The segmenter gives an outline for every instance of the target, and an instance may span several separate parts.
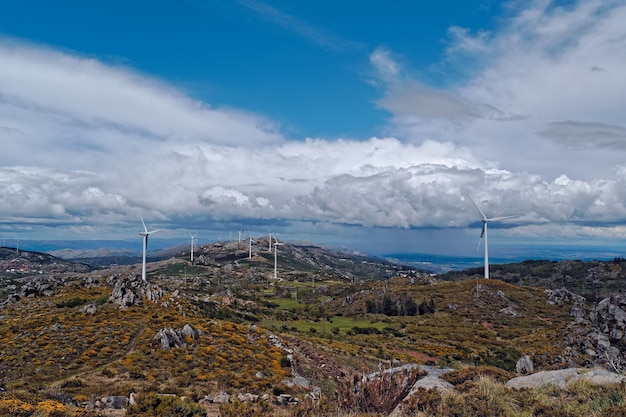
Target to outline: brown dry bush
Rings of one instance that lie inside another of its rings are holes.
[[[352,381],[341,381],[338,385],[338,400],[340,408],[353,411],[368,413],[390,413],[408,394],[414,384],[424,373],[417,368],[413,368],[398,372],[393,373],[383,372],[371,375],[357,374],[353,375]]]
[[[220,417],[266,417],[273,416],[274,412],[273,408],[269,403],[264,401],[259,403],[243,402],[237,399],[235,399],[232,403],[220,405]]]
[[[439,409],[442,403],[442,394],[436,389],[427,389],[420,387],[411,396],[408,400],[404,402],[403,415],[408,416],[413,416],[418,413],[422,413],[429,416],[436,415],[437,410]]]
[[[516,375],[515,374],[493,366],[477,366],[473,367],[468,367],[447,373],[441,376],[441,378],[455,386],[461,385],[469,381],[476,381],[480,376],[489,377],[498,383],[505,383]]]

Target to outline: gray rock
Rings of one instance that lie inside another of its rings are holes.
[[[516,366],[516,373],[522,375],[530,374],[534,372],[534,368],[533,363],[531,359],[528,355],[524,355],[517,361]]]
[[[517,311],[513,308],[509,306],[501,309],[498,311],[501,313],[509,315],[513,317],[517,317],[518,315]]]
[[[197,340],[199,337],[199,332],[192,326],[188,324],[185,324],[181,331],[183,336],[187,336],[193,340]]]
[[[163,295],[163,291],[159,286],[143,281],[138,275],[132,275],[125,277],[111,277],[106,281],[110,284],[114,284],[114,288],[110,299],[113,303],[117,304],[122,308],[141,303],[144,299],[156,303]]]
[[[81,308],[79,311],[80,312],[84,314],[88,314],[92,315],[96,313],[97,311],[97,305],[92,303],[90,303]]]
[[[28,282],[22,286],[20,297],[37,296],[50,296],[54,294],[53,289],[57,286],[61,284],[61,281],[52,277],[48,276],[41,277],[37,277]]]
[[[553,305],[571,304],[579,306],[583,305],[585,301],[585,298],[577,294],[575,294],[565,288],[561,288],[559,289],[551,290],[549,289],[545,291],[548,296],[547,303]]]
[[[553,385],[559,388],[564,388],[569,384],[583,380],[595,385],[600,385],[617,384],[626,381],[626,376],[614,373],[601,369],[593,369],[570,368],[566,369],[549,371],[541,371],[530,375],[517,377],[510,380],[506,383],[507,387],[516,389],[541,387],[549,385]]]
[[[427,376],[416,381],[407,395],[396,407],[389,415],[391,417],[399,417],[403,415],[405,405],[421,388],[426,390],[435,389],[443,393],[451,390],[455,387],[448,382],[440,378],[443,374],[453,371],[451,368],[438,368],[424,365],[420,365],[419,368],[423,371],[428,372]]]
[[[161,348],[168,350],[168,349],[175,348],[186,347],[186,344],[182,336],[181,332],[178,332],[171,328],[167,327],[162,329],[155,335],[153,339],[160,340]]]
[[[109,396],[101,399],[102,407],[106,408],[115,409],[122,409],[127,407],[129,403],[129,398],[125,396]]]
[[[533,388],[551,385],[556,386],[560,388],[564,388],[567,382],[572,378],[578,374],[578,369],[574,368],[570,368],[566,369],[547,371],[542,371],[529,375],[516,377],[510,380],[506,384],[507,387],[516,389],[527,388]]]
[[[238,393],[237,398],[242,402],[258,402],[259,400],[259,395],[248,393]]]
[[[212,402],[216,404],[225,404],[230,402],[230,395],[226,393],[222,392],[213,397]]]

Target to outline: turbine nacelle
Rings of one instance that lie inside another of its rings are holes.
[[[484,245],[485,250],[484,261],[484,277],[489,279],[489,271],[488,248],[488,223],[492,221],[498,221],[513,218],[518,216],[514,215],[489,218],[484,213],[467,193],[466,195],[480,214],[482,223],[482,229],[477,248],[477,252],[478,251],[484,237],[485,242]]]

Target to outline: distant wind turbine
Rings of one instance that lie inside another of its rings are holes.
[[[146,282],[146,257],[148,238],[150,234],[163,230],[164,229],[159,229],[148,231],[144,221],[140,213],[140,217],[144,230],[143,232],[139,232],[140,235],[143,236],[143,245],[142,268],[142,280]]]
[[[252,256],[252,235],[250,231],[249,242],[249,257],[251,260]]]
[[[488,246],[488,223],[492,221],[497,221],[512,218],[518,216],[505,216],[501,217],[487,218],[483,212],[476,204],[469,195],[466,194],[469,199],[480,214],[482,218],[482,224],[483,222],[482,230],[478,245],[478,249],[484,236],[484,276],[487,280],[489,277],[489,269]]]
[[[269,235],[268,244],[268,251],[271,252],[272,250],[272,234],[270,231]]]
[[[191,239],[190,258],[191,262],[193,262],[194,258],[195,243],[197,240],[196,238],[198,233],[194,234],[189,233]]]
[[[277,280],[277,247],[281,245],[284,245],[284,243],[280,243],[277,241],[275,241],[274,244],[274,255],[275,260],[274,265],[274,279]]]
[[[19,245],[20,239],[16,239],[16,253],[19,254]]]

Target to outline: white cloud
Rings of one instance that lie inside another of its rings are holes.
[[[33,161],[51,166],[59,162],[53,158],[60,150],[72,155],[71,164],[80,169],[88,169],[94,161],[84,158],[94,154],[101,155],[129,152],[139,154],[147,148],[156,148],[184,143],[207,143],[237,146],[246,144],[257,146],[282,141],[273,123],[260,117],[239,111],[214,109],[203,103],[189,98],[171,87],[125,68],[106,65],[94,59],[69,55],[50,50],[5,40],[0,40],[0,121],[0,138],[9,143],[9,148],[0,157],[1,165],[31,163],[33,159],[29,150],[35,145],[40,152]],[[66,169],[69,161],[65,159],[62,166]],[[16,133],[21,133],[21,139],[16,139]],[[52,158],[47,158],[48,152],[52,152]]]
[[[550,9],[537,2],[495,32],[474,35],[457,27],[449,53],[472,55],[483,65],[453,86],[432,88],[413,78],[388,49],[378,49],[369,57],[386,89],[377,104],[391,112],[389,137],[359,140],[307,138],[297,142],[283,139],[274,122],[240,111],[215,109],[158,80],[95,60],[0,39],[0,138],[3,148],[0,157],[0,211],[3,223],[69,225],[79,234],[136,222],[138,208],[149,223],[159,221],[159,227],[179,228],[191,218],[248,221],[323,222],[388,228],[465,228],[479,221],[476,211],[463,195],[469,193],[488,216],[521,215],[505,225],[509,236],[561,235],[618,236],[621,229],[614,225],[626,217],[626,169],[623,165],[624,144],[625,72],[626,6],[591,1],[574,5],[569,9]]]
[[[370,56],[370,62],[377,72],[378,72],[379,76],[385,79],[399,75],[400,71],[398,63],[393,59],[389,50],[382,48],[377,48]]]
[[[464,28],[452,27],[448,52],[451,65],[455,65],[455,70],[465,69],[464,77],[453,84],[435,90],[404,74],[391,78],[380,78],[386,82],[386,92],[379,104],[391,112],[392,134],[418,143],[426,138],[466,145],[487,161],[498,161],[500,166],[516,171],[527,171],[550,177],[566,174],[572,177],[590,179],[611,175],[611,170],[623,160],[623,131],[626,127],[621,110],[626,107],[626,80],[620,75],[626,72],[626,6],[622,2],[576,1],[565,8],[554,7],[550,2],[542,1],[516,4],[525,8],[502,22],[501,27],[489,33],[483,31],[475,34]]]

